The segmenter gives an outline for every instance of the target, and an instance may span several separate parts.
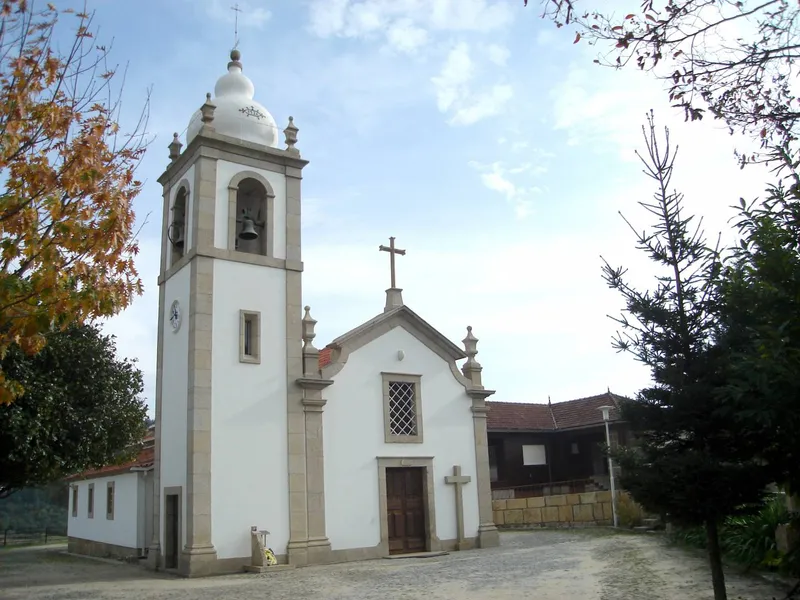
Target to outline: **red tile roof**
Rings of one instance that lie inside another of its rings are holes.
[[[558,403],[551,405],[552,413],[558,429],[564,429],[604,423],[600,406],[612,406],[609,416],[611,421],[620,419],[617,403],[618,397],[610,393]]]
[[[610,413],[610,421],[620,420],[618,406],[619,396],[609,392],[600,395],[552,404],[496,402],[492,401],[486,402],[489,408],[487,430],[551,431],[603,424],[602,413],[598,408],[607,404],[613,407]]]
[[[331,362],[331,357],[332,349],[327,347],[319,350],[319,368],[322,369]]]
[[[488,418],[488,429],[553,430],[554,424],[548,405],[544,404],[530,404],[503,402],[486,402],[489,407]]]
[[[152,432],[148,432],[148,434],[143,441],[143,446],[136,458],[134,460],[118,465],[108,465],[98,468],[85,471],[66,478],[66,481],[73,481],[81,479],[85,479],[111,476],[131,471],[133,469],[145,469],[154,466],[154,436]]]

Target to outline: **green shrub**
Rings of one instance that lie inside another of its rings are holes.
[[[706,533],[704,527],[700,526],[694,526],[692,527],[674,527],[670,536],[671,540],[675,543],[697,548],[706,548]]]
[[[617,497],[617,514],[620,526],[630,528],[641,525],[644,516],[644,512],[641,506],[633,500],[633,498],[627,492],[620,492]]]
[[[723,552],[733,560],[747,566],[755,567],[760,566],[777,567],[780,563],[780,557],[776,547],[775,534],[776,528],[780,525],[788,522],[788,512],[784,495],[774,495],[757,514],[738,517],[730,517],[724,525]]]
[[[776,528],[780,525],[789,522],[790,515],[786,507],[785,497],[781,494],[774,494],[756,514],[728,517],[719,529],[720,544],[723,556],[746,567],[756,567],[779,568],[783,570],[792,570],[791,561],[800,561],[800,551],[784,556],[779,553],[776,546],[775,535]],[[706,545],[705,529],[701,526],[694,527],[675,527],[671,535],[673,542],[684,545],[704,549]]]

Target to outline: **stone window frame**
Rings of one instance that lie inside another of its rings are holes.
[[[261,331],[261,311],[239,310],[239,363],[261,364],[261,342],[262,338]],[[246,325],[248,321],[253,322],[252,330],[254,333],[253,345],[255,346],[255,352],[249,354],[245,353],[245,335]]]
[[[71,486],[72,513],[72,517],[76,518],[78,515],[79,490],[79,487],[76,483],[75,485]]]
[[[108,481],[106,489],[106,520],[114,520],[115,500],[115,481]]]
[[[265,256],[274,258],[274,243],[275,233],[274,212],[275,196],[274,189],[264,176],[254,171],[244,170],[235,174],[229,182],[228,187],[229,198],[228,205],[228,250],[234,253],[244,255],[262,256],[262,255],[236,251],[237,220],[237,197],[239,184],[246,179],[253,179],[257,181],[264,187],[266,194],[266,202],[264,219],[266,224],[264,233],[266,237],[266,252]]]
[[[93,519],[94,515],[94,505],[95,501],[94,494],[95,488],[94,483],[88,484],[87,505],[87,515],[89,519]]]
[[[414,374],[400,373],[382,372],[382,388],[384,419],[384,437],[385,443],[423,443],[423,430],[421,380],[423,376]],[[389,383],[394,382],[410,383],[414,385],[415,418],[416,422],[416,435],[396,435],[391,433],[390,405]]]

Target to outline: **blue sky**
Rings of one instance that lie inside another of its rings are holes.
[[[642,147],[641,126],[650,107],[681,147],[675,182],[687,196],[687,206],[704,214],[710,234],[722,229],[738,196],[755,197],[763,189],[764,172],[754,168],[739,170],[731,153],[736,142],[718,123],[685,124],[653,78],[636,71],[612,71],[591,64],[597,49],[573,42],[574,35],[541,19],[537,1],[527,8],[518,0],[241,0],[239,43],[245,73],[255,82],[256,97],[283,127],[291,114],[300,129],[298,147],[308,161],[303,183],[304,298],[318,322],[318,346],[382,311],[388,279],[388,257],[377,248],[392,235],[409,254],[398,259],[398,281],[407,304],[458,344],[471,324],[477,337],[486,386],[497,390],[496,400],[530,402],[562,401],[610,390],[630,395],[647,382],[647,373],[630,355],[618,355],[609,344],[616,327],[605,315],[619,313],[622,300],[602,282],[600,255],[632,269],[636,283],[650,284],[654,271],[638,252],[618,210],[642,227],[648,220],[636,203],[653,193],[632,152]],[[154,399],[161,191],[156,179],[167,164],[167,146],[175,130],[183,135],[189,120],[225,69],[234,36],[232,0],[94,1],[88,6],[95,11],[100,41],[113,41],[113,58],[128,65],[125,95],[126,118],[132,119],[152,87],[149,132],[154,138],[138,174],[147,182],[135,206],[143,227],[138,263],[146,293],[105,327],[118,336],[119,353],[139,359],[150,405]],[[637,9],[640,2],[615,1],[618,10]]]

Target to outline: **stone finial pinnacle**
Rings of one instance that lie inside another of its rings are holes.
[[[302,332],[303,346],[302,350],[303,362],[303,369],[304,377],[309,378],[319,377],[319,350],[313,345],[313,341],[316,336],[315,329],[317,322],[310,314],[310,306],[306,305],[304,308],[305,313],[302,319]]]
[[[462,372],[466,378],[470,380],[475,387],[482,388],[481,376],[482,366],[474,359],[478,352],[477,347],[478,340],[472,332],[472,327],[467,325],[467,336],[461,341],[464,345],[467,359],[462,368]]]
[[[201,119],[204,124],[208,125],[213,121],[214,117],[214,112],[216,108],[211,99],[211,94],[207,92],[205,103],[201,107]]]
[[[473,361],[478,352],[477,347],[478,338],[476,338],[472,332],[472,327],[467,325],[467,335],[462,341],[465,347],[465,352],[467,355],[469,361]]]
[[[289,122],[287,126],[284,130],[286,149],[288,152],[299,155],[299,150],[295,146],[298,140],[298,135],[299,128],[294,124],[294,120],[292,116],[289,116],[288,120]]]
[[[179,135],[176,131],[173,135],[173,141],[168,145],[169,151],[169,157],[171,162],[175,162],[179,157],[181,152],[182,144],[179,139]]]
[[[304,350],[316,350],[313,345],[313,340],[316,336],[315,329],[317,322],[310,314],[310,306],[306,305],[304,308],[305,313],[302,320],[302,333],[304,345]]]

